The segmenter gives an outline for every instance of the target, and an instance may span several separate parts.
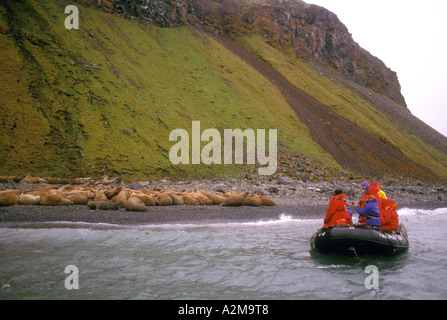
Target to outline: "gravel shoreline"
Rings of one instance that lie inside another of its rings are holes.
[[[323,219],[333,190],[340,188],[346,192],[349,204],[359,199],[362,193],[361,182],[304,182],[286,178],[269,181],[235,180],[188,181],[174,182],[166,180],[147,182],[134,182],[127,184],[120,184],[133,189],[144,188],[156,188],[174,190],[204,190],[212,192],[247,192],[262,194],[276,201],[279,206],[269,207],[223,207],[212,205],[186,206],[152,206],[147,208],[147,212],[129,212],[124,209],[114,210],[92,210],[85,206],[76,205],[55,207],[38,205],[30,206],[21,205],[0,207],[0,227],[41,227],[52,223],[60,226],[65,224],[70,225],[74,223],[99,224],[122,226],[161,224],[181,224],[190,223],[195,224],[274,220],[284,215],[299,219]],[[447,206],[447,186],[441,185],[424,185],[394,184],[382,186],[388,197],[394,199],[400,208],[434,209]],[[12,184],[0,184],[0,190],[11,189],[33,190],[42,187],[42,185]]]

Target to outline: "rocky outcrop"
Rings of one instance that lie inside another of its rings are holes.
[[[396,73],[391,70],[379,59],[360,47],[353,39],[345,25],[339,20],[335,14],[322,7],[307,4],[299,0],[254,1],[218,0],[117,0],[113,1],[81,0],[79,2],[96,6],[111,13],[130,18],[137,19],[163,27],[171,27],[183,25],[192,25],[213,33],[232,35],[251,33],[262,35],[271,44],[283,45],[293,48],[298,55],[310,58],[314,61],[330,66],[348,79],[387,96],[400,105],[406,107],[406,102],[401,93],[401,88]]]
[[[396,73],[391,70],[380,60],[359,46],[354,40],[346,27],[335,14],[319,6],[293,2],[279,4],[272,7],[252,7],[246,15],[255,30],[271,42],[291,47],[299,54],[306,54],[314,60],[330,66],[342,74],[348,79],[389,97],[402,106],[406,106],[405,100],[401,93],[401,88]]]

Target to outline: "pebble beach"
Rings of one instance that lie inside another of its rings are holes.
[[[103,187],[110,188],[121,186],[135,190],[146,189],[181,191],[190,190],[202,190],[219,194],[230,192],[234,193],[247,192],[251,194],[258,194],[276,201],[277,206],[250,206],[228,207],[216,205],[193,205],[149,206],[145,212],[135,212],[127,211],[123,208],[116,210],[93,210],[84,205],[47,206],[43,205],[26,205],[0,206],[0,224],[4,226],[20,226],[45,224],[51,222],[61,224],[66,222],[89,223],[102,223],[110,225],[169,224],[244,221],[254,221],[276,219],[282,214],[296,218],[323,218],[329,201],[335,189],[343,189],[347,196],[347,200],[350,204],[361,197],[361,181],[305,182],[285,177],[281,177],[277,179],[266,180],[258,179],[235,179],[223,180],[219,179],[205,180],[173,181],[166,179],[155,181],[140,181],[125,183],[118,179],[107,181],[106,185],[97,182],[90,187]],[[406,207],[410,208],[429,209],[447,207],[447,185],[433,185],[394,183],[382,186],[388,197],[394,199],[400,208]],[[1,182],[0,191],[11,189],[33,190],[47,186],[49,184],[33,184],[22,182]],[[90,181],[84,184],[89,185]]]

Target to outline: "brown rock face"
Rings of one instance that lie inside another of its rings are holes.
[[[391,70],[381,61],[359,46],[353,39],[345,25],[338,19],[336,15],[322,7],[307,4],[299,0],[273,0],[269,1],[227,0],[118,0],[114,1],[82,0],[79,2],[97,5],[107,11],[124,16],[135,18],[164,27],[170,27],[182,25],[191,25],[202,28],[207,31],[219,34],[235,35],[245,33],[253,33],[260,34],[271,43],[292,47],[299,55],[308,57],[314,60],[332,67],[348,79],[384,95],[406,108],[406,102],[401,93],[401,88],[396,73]]]
[[[401,93],[401,88],[396,73],[391,70],[380,60],[359,46],[353,39],[345,25],[338,19],[336,15],[322,7],[300,3],[287,2],[269,7],[252,7],[247,14],[255,30],[271,42],[291,47],[298,53],[304,53],[313,59],[330,66],[350,80],[387,96],[399,104],[406,107],[405,100]]]

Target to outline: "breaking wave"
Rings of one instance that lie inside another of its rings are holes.
[[[204,228],[220,228],[253,226],[254,227],[287,225],[296,224],[314,224],[322,219],[300,219],[286,214],[282,214],[276,219],[249,221],[245,221],[229,222],[225,221],[221,222],[210,222],[202,221],[198,222],[180,223],[149,224],[135,225],[126,225],[106,223],[88,222],[57,221],[39,222],[20,222],[11,224],[7,223],[3,224],[4,227],[27,228],[66,228],[103,230],[118,229],[141,229],[145,230],[150,229],[181,229]]]
[[[443,215],[447,215],[447,208],[439,208],[431,210],[424,209],[420,209],[408,208],[404,207],[397,210],[397,213],[401,216],[422,216]]]

